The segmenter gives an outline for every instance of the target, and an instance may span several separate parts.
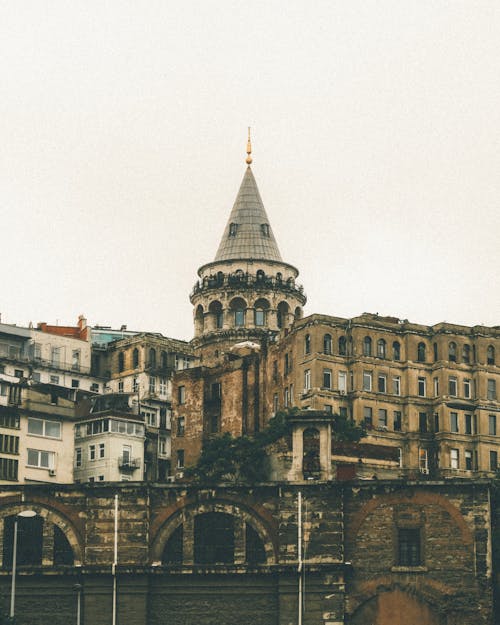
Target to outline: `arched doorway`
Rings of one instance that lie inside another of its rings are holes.
[[[442,621],[429,605],[418,598],[399,589],[394,589],[374,597],[363,604],[356,610],[350,622],[355,625],[443,625]]]

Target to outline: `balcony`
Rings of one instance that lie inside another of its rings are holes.
[[[118,466],[121,470],[126,471],[134,471],[140,468],[141,464],[140,459],[136,458],[132,458],[128,456],[122,456],[118,458]]]

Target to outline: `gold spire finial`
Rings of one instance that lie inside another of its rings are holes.
[[[251,153],[252,151],[251,140],[250,131],[250,127],[248,127],[248,137],[246,153],[247,152],[246,164],[251,165],[252,161]]]

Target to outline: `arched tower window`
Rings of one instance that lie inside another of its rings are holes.
[[[245,301],[241,298],[235,298],[231,303],[230,307],[233,312],[234,320],[234,327],[245,327],[245,319],[246,305]]]
[[[118,368],[119,372],[123,372],[125,367],[124,364],[124,354],[123,352],[119,352],[118,357]]]
[[[493,345],[489,345],[487,349],[487,364],[490,365],[494,365],[495,363],[495,349]]]
[[[296,307],[294,314],[294,318],[297,320],[301,319],[302,317],[302,311],[301,307]]]
[[[195,316],[195,333],[198,334],[202,333],[204,329],[204,313],[202,305],[201,304],[197,306]]]
[[[386,356],[386,341],[383,339],[379,339],[377,342],[377,356],[380,358],[385,358]]]
[[[426,348],[425,343],[421,342],[419,342],[417,348],[417,361],[420,362],[425,362],[426,360]]]
[[[338,340],[338,351],[339,355],[346,355],[347,353],[346,341],[346,337],[344,336],[340,336]]]
[[[368,336],[367,335],[364,339],[363,344],[363,355],[366,356],[372,356],[372,339]]]
[[[213,327],[220,330],[223,326],[223,313],[222,304],[218,301],[212,301],[209,306],[209,313],[212,317],[213,321]]]
[[[328,333],[324,335],[323,340],[323,352],[328,355],[332,355],[332,338],[331,334]]]
[[[450,342],[449,345],[449,350],[448,357],[449,361],[456,362],[457,358],[457,347],[455,342]]]
[[[261,327],[266,325],[267,317],[267,312],[269,308],[269,302],[264,299],[260,299],[255,302],[254,313],[254,320],[255,326]]]
[[[133,368],[138,368],[139,366],[139,350],[136,348],[134,348],[133,353]]]
[[[287,323],[287,318],[289,311],[289,305],[285,302],[279,302],[277,309],[277,322],[278,328],[282,329],[282,328],[286,327]]]
[[[401,351],[400,344],[398,341],[394,341],[393,344],[393,360],[398,361],[400,361],[401,357]]]
[[[265,274],[263,270],[258,270],[256,273],[256,281],[260,283],[261,282],[263,282],[265,278]]]

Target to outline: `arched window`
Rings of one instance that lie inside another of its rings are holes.
[[[346,342],[346,338],[345,336],[341,336],[338,340],[338,351],[339,355],[346,355],[347,353]]]
[[[180,524],[169,537],[166,543],[162,556],[162,565],[177,564],[182,564],[183,560],[183,524]]]
[[[279,271],[276,275],[276,282],[279,284],[281,284],[282,280],[282,273],[280,272]]]
[[[301,319],[302,317],[302,311],[301,307],[296,307],[294,314],[294,318],[297,320]]]
[[[245,301],[241,298],[235,298],[231,303],[231,310],[233,311],[234,321],[234,327],[245,327],[245,319],[246,305]]]
[[[400,344],[398,341],[394,341],[393,344],[393,360],[398,361],[400,361],[401,357],[401,351]]]
[[[197,306],[195,316],[195,330],[196,334],[199,334],[203,332],[204,326],[204,312],[203,307],[201,304]]]
[[[209,306],[209,312],[212,316],[213,322],[213,327],[220,330],[223,326],[223,313],[222,304],[218,301],[212,301]]]
[[[462,352],[462,359],[464,363],[469,364],[470,364],[471,358],[471,349],[470,345],[466,344],[464,344]]]
[[[17,566],[24,566],[33,565],[38,566],[42,565],[43,526],[44,520],[40,515],[32,517],[17,517]],[[7,568],[12,568],[12,564],[14,533],[14,525],[16,520],[16,516],[9,516],[4,519],[3,548],[3,566]]]
[[[222,271],[218,271],[216,277],[217,286],[222,286],[224,283],[224,275]]]
[[[379,339],[377,342],[377,356],[380,358],[385,358],[386,356],[386,341],[383,339]]]
[[[433,344],[433,350],[434,362],[437,362],[439,358],[438,357],[438,345],[435,341]]]
[[[258,270],[256,274],[256,281],[259,282],[263,282],[265,278],[265,274],[263,270]]]
[[[372,339],[368,336],[367,335],[364,339],[363,344],[363,355],[366,356],[371,356],[372,354]]]
[[[136,347],[133,351],[133,368],[138,368],[139,366],[139,351]]]
[[[69,542],[61,528],[54,524],[54,534],[53,557],[53,561],[54,565],[74,565],[74,556],[73,551]]]
[[[214,512],[209,512],[195,516],[194,521],[194,558],[195,564],[230,564],[234,563],[234,517],[226,513]]]
[[[487,364],[490,365],[494,365],[495,363],[495,349],[493,345],[489,345],[487,349]]]
[[[306,334],[304,338],[304,353],[306,354],[310,354],[311,352],[311,339],[310,334]]]
[[[289,306],[286,302],[279,302],[277,309],[277,324],[279,329],[286,328],[288,320]]]
[[[255,302],[254,315],[254,320],[255,326],[260,327],[265,326],[266,322],[267,315],[267,311],[269,307],[268,301],[264,299],[260,299]]]
[[[331,334],[326,334],[324,335],[323,340],[323,350],[324,354],[332,355],[332,338]]]
[[[455,342],[450,342],[449,345],[449,350],[448,357],[449,361],[456,362],[457,358],[457,347]]]
[[[426,358],[426,348],[425,343],[421,342],[419,342],[417,348],[417,361],[420,362],[425,362]]]
[[[165,351],[161,351],[160,358],[160,365],[162,369],[166,369],[168,366],[168,361],[167,354]]]
[[[156,351],[154,348],[150,348],[149,353],[149,366],[151,367],[155,367],[156,365]]]
[[[124,366],[124,354],[123,352],[119,352],[118,357],[118,368],[119,372],[123,372],[125,367]]]

